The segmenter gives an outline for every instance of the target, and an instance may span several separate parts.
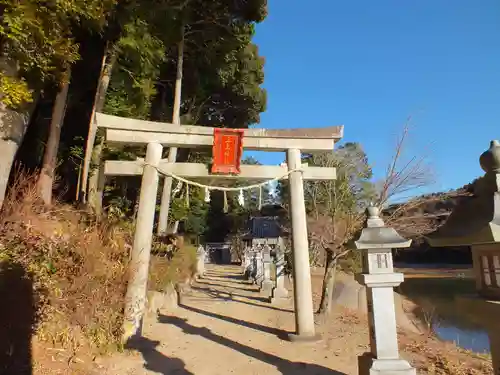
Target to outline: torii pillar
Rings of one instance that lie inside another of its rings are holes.
[[[316,341],[320,337],[316,335],[315,328],[312,294],[308,239],[306,213],[302,171],[295,171],[290,173],[289,177],[290,201],[290,212],[292,227],[293,271],[296,333],[288,335],[291,341]],[[292,170],[301,168],[301,153],[299,149],[287,149],[287,159],[288,169]]]

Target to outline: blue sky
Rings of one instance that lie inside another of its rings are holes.
[[[276,128],[344,125],[344,141],[354,141],[362,144],[374,169],[375,178],[381,178],[391,157],[396,139],[407,118],[411,115],[413,127],[408,146],[408,155],[426,155],[429,159],[437,178],[430,190],[445,190],[462,186],[482,173],[477,158],[488,147],[490,140],[500,138],[500,2],[496,0],[423,0],[403,1],[399,0],[359,1],[318,0],[300,1],[269,0],[269,16],[257,29],[255,40],[262,56],[266,58],[264,85],[268,92],[268,109],[262,116],[260,127]],[[258,159],[265,164],[279,164],[285,157],[280,153],[257,153]]]

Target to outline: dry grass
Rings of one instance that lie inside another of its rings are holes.
[[[172,252],[172,256],[169,258],[161,256],[153,256],[151,260],[149,284],[149,288],[153,290],[162,292],[166,291],[169,286],[184,282],[189,279],[192,278],[196,271],[196,265],[197,259],[196,248],[191,246],[183,246],[183,247]]]
[[[86,215],[68,206],[56,204],[47,209],[41,204],[36,191],[35,179],[21,174],[11,189],[0,217],[0,287],[0,300],[15,302],[0,309],[1,320],[12,322],[0,336],[10,341],[2,343],[2,347],[13,348],[9,356],[13,358],[24,350],[20,347],[27,347],[32,334],[51,345],[76,350],[81,346],[87,346],[100,353],[108,350],[119,342],[127,278],[127,239],[129,235],[125,230],[116,225],[92,222]],[[20,285],[22,288],[12,288],[7,285]]]
[[[493,373],[490,358],[472,353],[462,350],[451,343],[444,343],[433,337],[422,338],[410,337],[412,338],[402,336],[402,350],[412,359],[412,363],[416,365],[419,369],[421,373],[431,375],[488,375]]]
[[[418,334],[398,329],[398,339],[402,356],[417,368],[417,373],[424,375],[492,375],[491,357],[470,352],[459,348],[454,343],[441,341],[432,334]],[[338,345],[340,339],[343,344],[336,350],[338,355],[342,356],[349,355],[359,355],[369,350],[367,316],[337,305],[334,314],[322,328],[322,334],[332,348]]]
[[[453,361],[442,355],[435,355],[431,360],[431,364],[427,366],[428,374],[433,375],[474,375],[491,374],[494,372],[490,364],[484,363],[481,364],[481,368],[477,369],[478,368],[469,367],[469,365],[462,362]]]

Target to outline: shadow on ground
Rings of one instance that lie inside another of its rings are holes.
[[[200,284],[204,284],[210,286],[228,288],[242,291],[247,292],[257,292],[258,288],[252,284],[248,284],[236,283],[236,285],[231,285],[226,282],[219,280],[208,278],[205,277],[201,278],[197,281]],[[247,287],[244,286],[246,285]]]
[[[191,289],[205,294],[213,298],[218,299],[225,301],[230,301],[238,303],[246,304],[252,306],[256,306],[282,312],[293,313],[293,310],[276,307],[270,304],[269,298],[261,297],[249,296],[240,294],[236,294],[229,291],[228,292],[224,292],[208,287],[193,286]],[[234,299],[234,297],[238,297],[264,303],[264,304],[253,303],[251,302],[238,299]]]
[[[22,266],[8,262],[0,262],[0,299],[2,302],[2,306],[0,310],[0,339],[0,374],[32,375],[32,360],[31,341],[33,332],[37,321],[36,306],[34,295],[32,278],[27,274]]]
[[[299,362],[293,362],[262,351],[258,349],[252,348],[214,333],[207,328],[193,326],[187,322],[187,319],[180,318],[172,316],[158,315],[158,322],[165,324],[171,324],[183,330],[185,334],[197,335],[220,345],[228,347],[245,355],[274,366],[283,374],[288,375],[347,375],[347,374],[318,365]],[[198,309],[188,308],[196,313]]]
[[[189,306],[180,303],[179,307],[189,311],[231,323],[245,327],[259,331],[273,335],[274,335],[283,340],[287,340],[288,336],[288,332],[276,328],[265,326],[247,321],[226,316]]]
[[[126,349],[136,350],[136,351],[140,352],[145,362],[144,368],[159,374],[168,375],[174,374],[183,375],[195,375],[185,369],[185,364],[181,359],[175,358],[170,358],[159,352],[156,348],[160,343],[159,341],[155,341],[142,337],[135,337],[126,345]]]
[[[251,284],[251,280],[250,282],[247,277],[242,273],[229,273],[215,272],[211,270],[209,270],[204,272],[204,276],[210,278],[215,278],[220,280],[221,281],[225,281],[236,282],[244,284]]]
[[[245,291],[258,291],[258,287],[254,284],[250,282],[241,282],[234,280],[227,279],[215,278],[205,275],[203,275],[199,280],[200,282],[211,285],[228,287]]]
[[[247,282],[247,278],[242,274],[222,274],[210,272],[206,272],[206,275],[212,277],[214,277],[222,279],[227,279],[237,281]]]

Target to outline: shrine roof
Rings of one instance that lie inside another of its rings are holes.
[[[263,217],[251,217],[250,222],[249,230],[245,237],[250,238],[277,238],[281,236],[281,229],[279,224],[278,217],[261,216]]]

